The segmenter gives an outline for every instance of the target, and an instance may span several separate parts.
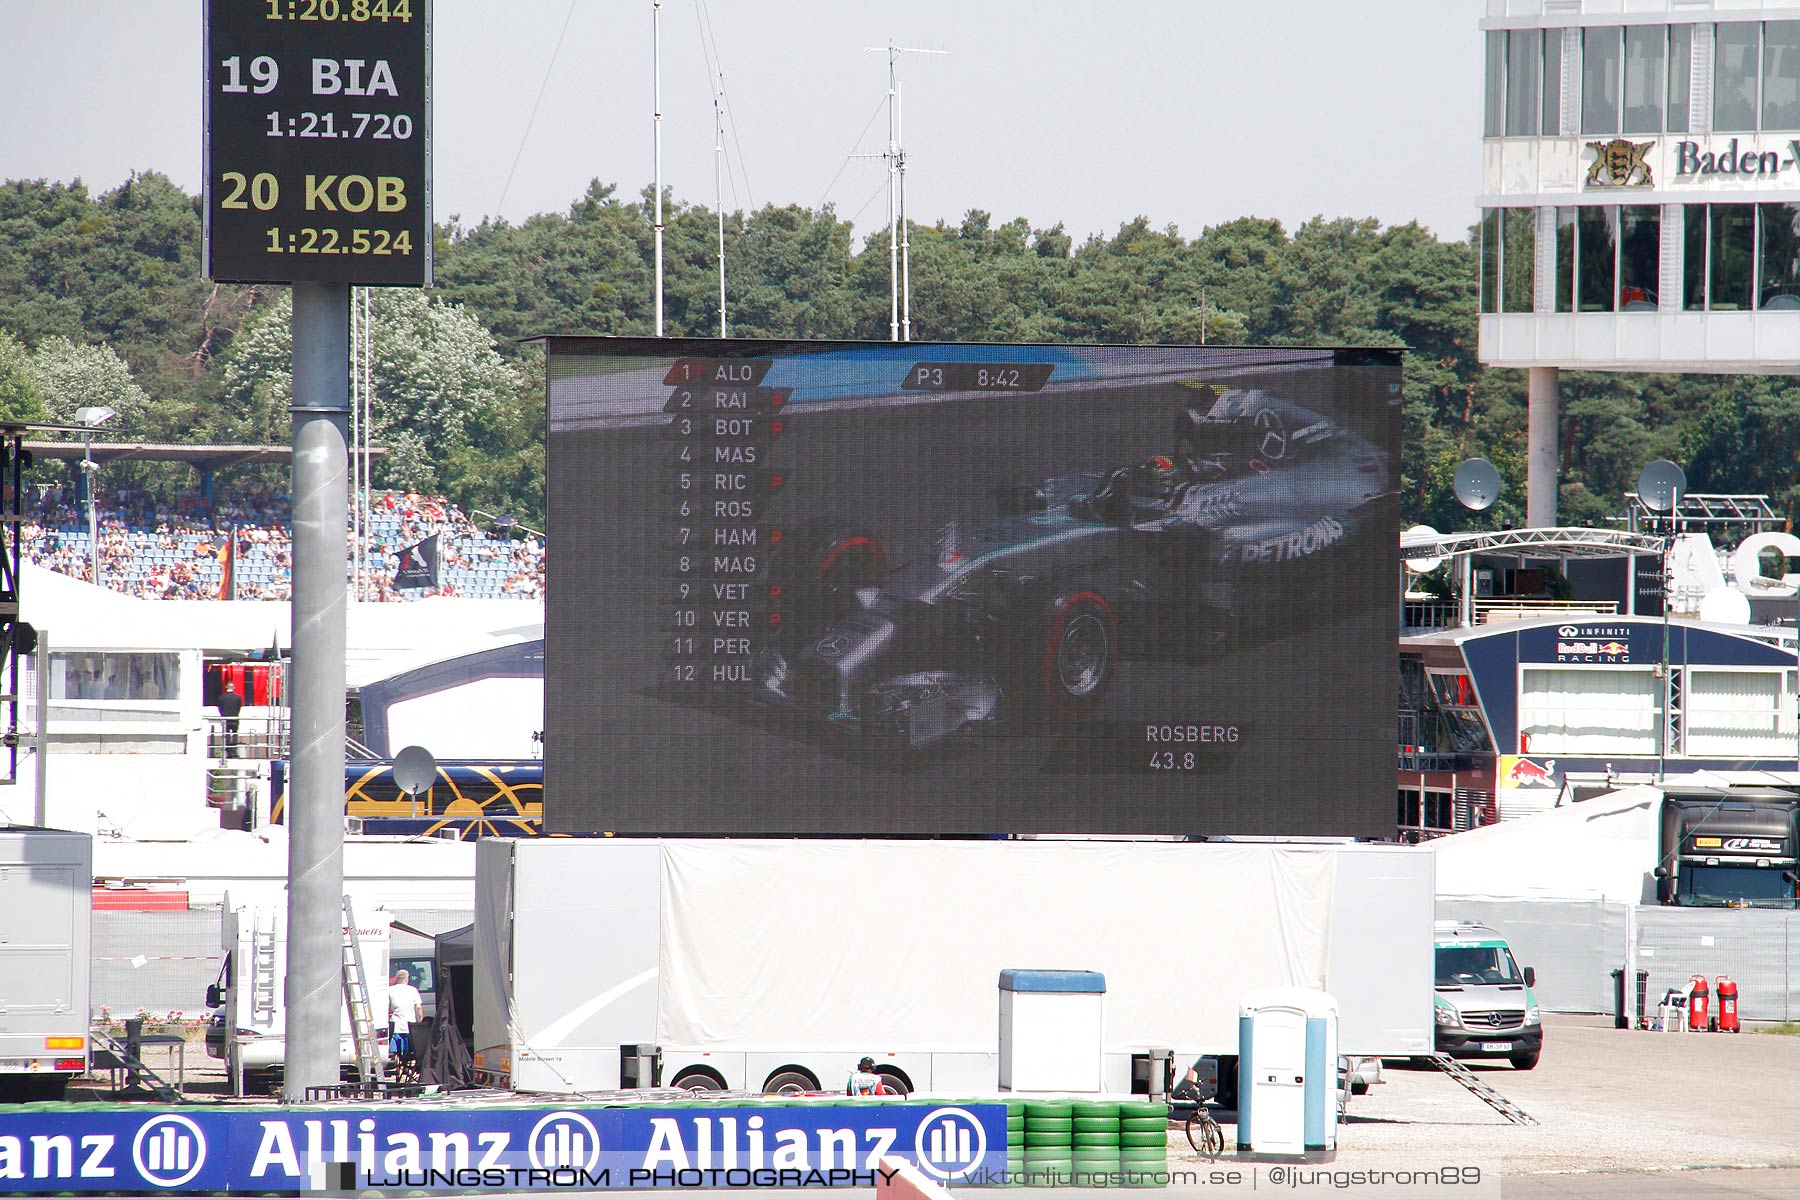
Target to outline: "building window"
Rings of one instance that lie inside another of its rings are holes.
[[[1687,132],[1690,127],[1690,105],[1693,26],[1689,25],[1676,25],[1669,28],[1669,50],[1667,104],[1667,128],[1669,132]]]
[[[1788,203],[1758,204],[1759,266],[1759,308],[1774,311],[1800,310],[1800,204]]]
[[[1531,312],[1533,308],[1533,287],[1535,256],[1535,232],[1536,210],[1529,208],[1509,208],[1503,210],[1501,262],[1502,282],[1501,309],[1505,312]]]
[[[1708,306],[1712,311],[1744,311],[1752,308],[1754,297],[1754,246],[1755,224],[1753,205],[1710,205],[1709,268]]]
[[[1761,128],[1767,130],[1800,130],[1800,21],[1766,22],[1763,28]]]
[[[1541,108],[1540,71],[1543,48],[1543,36],[1540,30],[1516,30],[1508,33],[1506,75],[1504,91],[1506,136],[1535,136],[1539,134]]]
[[[1708,205],[1686,205],[1683,212],[1684,261],[1683,308],[1692,311],[1705,309],[1707,267],[1707,223]]]
[[[1661,209],[1656,205],[1618,206],[1559,207],[1555,211],[1555,271],[1552,301],[1555,312],[1640,312],[1656,310],[1660,295]],[[1528,281],[1515,281],[1511,266],[1514,254],[1529,252],[1534,242],[1529,227],[1520,229],[1521,248],[1515,251],[1513,214],[1532,211],[1507,209],[1501,235],[1502,312],[1531,311],[1525,307],[1513,308],[1514,286],[1524,286]]]
[[[1692,26],[1635,25],[1626,27],[1593,27],[1582,31],[1582,133],[1596,135],[1635,135],[1687,130],[1689,122],[1688,88],[1691,72]],[[1549,52],[1546,48],[1545,70],[1548,89]]]
[[[1502,102],[1506,46],[1506,33],[1495,31],[1487,34],[1486,51],[1486,85],[1484,115],[1484,137],[1502,136],[1504,111]]]
[[[1481,311],[1485,313],[1499,312],[1498,299],[1500,272],[1500,210],[1488,209],[1483,212],[1480,228],[1481,283]]]
[[[1556,210],[1556,263],[1555,312],[1574,312],[1576,248],[1576,222],[1578,209],[1571,207],[1561,207]]]
[[[1622,30],[1615,26],[1583,30],[1582,105],[1581,129],[1584,134],[1616,134],[1619,129],[1619,101]]]
[[[1707,670],[1689,668],[1685,676],[1687,688],[1683,710],[1684,748],[1688,756],[1750,759],[1793,757],[1795,744],[1794,703],[1791,672]]]
[[[1616,252],[1613,228],[1613,215],[1616,210],[1609,206],[1584,206],[1579,209],[1577,224],[1577,291],[1579,312],[1610,312],[1614,309]]]
[[[1663,102],[1666,89],[1665,64],[1667,29],[1661,26],[1631,26],[1624,31],[1625,56],[1623,82],[1623,133],[1660,133],[1663,128]]]
[[[1751,21],[1715,25],[1713,120],[1713,130],[1726,132],[1755,130],[1758,102],[1759,25]]]
[[[1398,789],[1397,794],[1397,824],[1400,828],[1402,841],[1412,843],[1454,831],[1454,798],[1451,792],[1434,789]]]
[[[1598,755],[1606,754],[1655,755],[1658,749],[1657,715],[1660,710],[1662,683],[1647,669],[1610,670],[1526,667],[1523,671],[1520,705],[1520,753],[1539,754]]]
[[[1622,312],[1654,311],[1658,303],[1660,255],[1660,207],[1652,205],[1620,207],[1618,310]]]
[[[1800,203],[1684,205],[1684,251],[1683,306],[1686,310],[1737,311],[1800,311]]]
[[[90,652],[51,655],[49,700],[57,701],[94,700],[172,701],[179,696],[179,661],[175,653]]]

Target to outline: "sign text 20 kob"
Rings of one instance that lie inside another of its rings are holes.
[[[322,282],[423,287],[431,282],[432,238],[430,195],[430,0],[207,0],[205,71],[205,274],[212,279],[249,282]]]

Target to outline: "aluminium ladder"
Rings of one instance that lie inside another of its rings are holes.
[[[1540,1124],[1521,1108],[1490,1087],[1466,1067],[1447,1055],[1440,1053],[1429,1056],[1429,1061],[1491,1108],[1498,1112],[1510,1122],[1517,1125],[1535,1125]]]
[[[346,896],[343,902],[342,982],[346,1006],[350,1017],[360,1083],[367,1085],[377,1082],[380,1062],[379,1050],[376,1039],[374,1017],[350,898]]]
[[[251,937],[251,991],[252,1025],[264,1028],[272,1024],[277,1005],[277,936],[273,922],[268,929],[261,926],[261,911],[253,911]]]

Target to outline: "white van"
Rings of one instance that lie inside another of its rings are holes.
[[[1504,937],[1489,927],[1467,922],[1439,921],[1435,928],[1435,1041],[1438,1052],[1456,1058],[1507,1058],[1516,1069],[1531,1070],[1539,1061],[1543,1039],[1541,1011],[1532,989],[1536,979],[1533,967],[1520,970]]]

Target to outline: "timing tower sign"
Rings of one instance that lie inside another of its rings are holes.
[[[207,0],[205,72],[205,275],[216,280],[422,286],[431,283],[432,231],[430,204],[430,0]]]

